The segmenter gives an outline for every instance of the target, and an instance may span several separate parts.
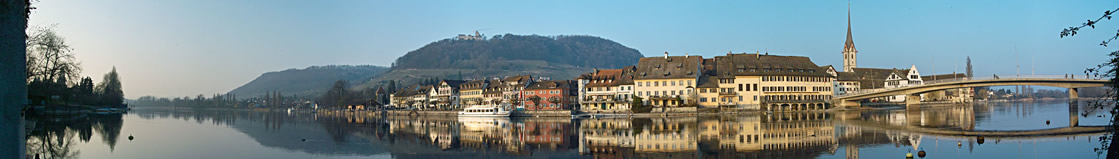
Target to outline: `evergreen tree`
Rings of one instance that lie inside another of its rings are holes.
[[[123,93],[122,86],[119,75],[114,66],[111,71],[104,75],[102,83],[98,84],[97,87],[98,96],[102,97],[100,103],[109,106],[121,106],[123,103]]]

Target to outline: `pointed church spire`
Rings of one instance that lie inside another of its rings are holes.
[[[854,45],[851,26],[851,15],[850,2],[849,0],[848,9],[848,20],[847,37],[844,48],[842,52],[844,56],[843,59],[843,72],[854,72],[853,68],[856,68],[857,62],[857,51]]]
[[[856,51],[853,40],[851,25],[851,14],[850,3],[849,1],[848,8],[848,22],[847,35],[844,50],[844,52],[856,52]]]

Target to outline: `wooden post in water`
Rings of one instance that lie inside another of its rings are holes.
[[[0,144],[0,158],[9,158],[18,159],[25,158],[25,129],[22,111],[26,104],[27,95],[26,80],[26,33],[28,5],[26,0],[0,0],[0,36]]]

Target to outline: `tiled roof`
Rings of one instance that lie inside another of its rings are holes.
[[[718,78],[715,76],[711,76],[705,75],[699,77],[699,80],[697,80],[697,88],[718,88]]]
[[[770,55],[748,54],[731,54],[727,56],[718,56],[714,58],[717,66],[717,75],[721,78],[733,78],[733,76],[805,76],[830,77],[831,75],[827,73],[825,69],[812,62],[809,57],[797,56],[784,56]]]
[[[889,75],[893,73],[904,76],[908,75],[909,69],[888,69],[866,68],[853,68],[855,80],[860,82],[860,89],[869,89],[884,88],[885,82]]]
[[[597,72],[587,73],[582,75],[577,79],[585,79],[590,81],[585,87],[605,87],[610,86],[629,85],[633,84],[632,78],[634,73],[635,67],[631,66],[628,66],[621,69],[617,69],[597,70]]]
[[[489,81],[487,80],[473,80],[462,83],[460,86],[462,90],[478,89],[482,89],[489,85]]]
[[[701,56],[670,56],[668,57],[646,57],[640,59],[636,68],[637,71],[634,77],[635,80],[644,79],[665,79],[688,78],[696,78],[701,73],[699,69],[702,58]]]

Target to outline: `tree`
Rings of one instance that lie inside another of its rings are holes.
[[[332,86],[319,100],[320,104],[327,106],[333,107],[340,106],[348,103],[344,103],[350,101],[350,92],[347,90],[348,86],[348,82],[344,80],[337,80]]]
[[[527,99],[533,102],[533,104],[537,110],[541,109],[539,108],[540,102],[542,99],[541,97],[534,95],[530,97]]]
[[[562,106],[563,105],[559,103],[563,101],[562,100],[560,97],[550,97],[552,98],[548,98],[548,102],[555,104],[560,105],[561,108]]]
[[[1109,54],[1110,59],[1106,62],[1095,67],[1086,69],[1083,73],[1102,78],[1108,78],[1110,83],[1110,90],[1106,92],[1107,96],[1099,100],[1093,101],[1089,101],[1089,105],[1094,108],[1084,114],[1084,116],[1097,110],[1109,109],[1111,114],[1111,124],[1112,128],[1109,134],[1100,137],[1100,147],[1094,150],[1099,154],[1107,153],[1106,158],[1113,159],[1119,158],[1119,151],[1115,150],[1111,150],[1111,148],[1119,148],[1119,133],[1114,132],[1119,128],[1119,107],[1115,107],[1119,98],[1119,93],[1115,93],[1119,88],[1119,81],[1115,78],[1119,70],[1119,51],[1113,51]],[[1090,19],[1080,25],[1067,28],[1061,31],[1060,38],[1076,36],[1079,30],[1085,27],[1089,27],[1094,28],[1097,23],[1105,19],[1110,20],[1115,12],[1119,12],[1119,8],[1105,11],[1103,15],[1095,20]],[[1119,30],[1113,36],[1102,41],[1099,45],[1108,48],[1108,44],[1119,37]]]
[[[631,106],[631,111],[635,113],[647,113],[651,111],[652,109],[652,107],[648,105],[645,105],[642,98],[635,96],[632,97]]]
[[[966,60],[966,71],[967,77],[971,78],[974,77],[973,72],[973,68],[972,63],[969,55]]]
[[[76,60],[73,53],[71,53],[72,49],[67,45],[64,38],[55,33],[53,25],[48,27],[38,27],[31,31],[29,37],[26,41],[27,53],[26,59],[27,71],[27,79],[36,79],[53,82],[65,78],[78,78],[81,70],[80,65]]]
[[[116,69],[115,65],[110,72],[104,75],[103,79],[101,83],[97,85],[96,89],[101,100],[101,104],[105,104],[109,106],[120,106],[123,104],[124,96],[121,81]]]

